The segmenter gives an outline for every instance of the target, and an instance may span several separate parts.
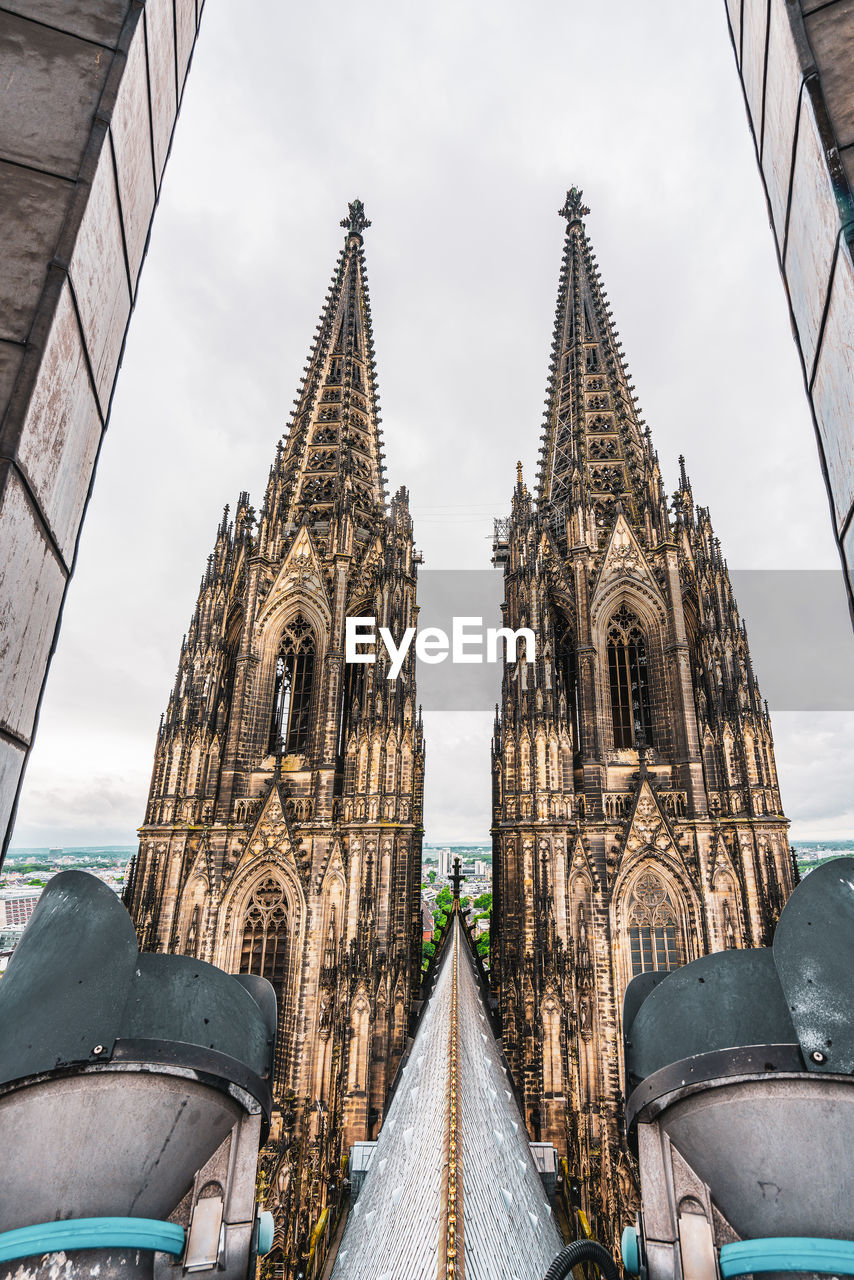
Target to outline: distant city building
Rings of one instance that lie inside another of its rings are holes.
[[[854,60],[854,7],[842,0],[726,0],[730,29],[791,317],[816,433],[820,460],[831,503],[835,537],[845,566],[849,600],[854,608],[854,344],[850,341],[854,326]]]
[[[477,876],[485,876],[489,874],[490,870],[489,864],[482,860],[477,860],[474,865],[474,874]]]
[[[27,923],[39,900],[39,894],[30,893],[26,894],[5,893],[0,896],[0,927],[23,928]]]
[[[438,872],[439,876],[447,878],[452,874],[453,868],[453,860],[450,848],[445,848],[439,851]]]
[[[422,940],[425,941],[432,939],[435,930],[435,926],[431,909],[428,903],[423,898],[421,903],[422,923]]]

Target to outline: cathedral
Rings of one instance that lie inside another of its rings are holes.
[[[623,991],[635,975],[674,968],[710,951],[766,945],[796,876],[779,795],[768,710],[763,704],[724,560],[706,508],[696,507],[683,462],[671,508],[666,498],[658,460],[637,404],[599,269],[582,221],[589,211],[574,187],[560,212],[566,221],[536,495],[529,493],[519,467],[509,520],[496,522],[494,563],[504,568],[504,626],[533,630],[536,652],[506,664],[493,741],[493,845],[492,990],[500,1008],[504,1050],[524,1102],[530,1138],[550,1141],[564,1154],[583,1209],[602,1239],[611,1244],[637,1205],[635,1178],[621,1131],[623,1083],[621,1024]]]
[[[277,1214],[276,1240],[267,1264],[272,1275],[296,1274],[339,1198],[342,1164],[352,1143],[375,1135],[405,1042],[421,966],[420,896],[424,751],[412,651],[391,681],[383,652],[373,665],[344,662],[346,617],[371,615],[397,637],[415,620],[417,562],[405,488],[387,500],[363,234],[369,223],[359,200],[349,206],[344,245],[328,291],[286,438],[277,448],[259,515],[242,492],[231,520],[226,509],[204,576],[157,741],[148,806],[125,897],[144,949],[189,954],[236,973],[260,974],[274,983],[279,1003],[273,1126],[261,1163],[267,1206]]]
[[[530,636],[506,663],[493,743],[493,904],[490,973],[481,969],[459,901],[422,985],[420,901],[424,749],[412,647],[394,679],[382,648],[373,663],[346,661],[347,619],[372,617],[398,641],[417,620],[417,555],[405,488],[387,499],[363,244],[365,209],[355,200],[287,434],[277,449],[259,514],[245,492],[219,525],[158,737],[148,806],[125,896],[144,949],[182,953],[273,982],[279,1003],[272,1131],[262,1156],[260,1194],[277,1219],[274,1249],[263,1266],[270,1277],[320,1275],[332,1243],[336,1278],[404,1275],[487,1277],[496,1258],[521,1280],[537,1280],[560,1242],[537,1172],[534,1147],[559,1159],[578,1222],[561,1218],[565,1231],[589,1224],[611,1246],[637,1204],[635,1169],[623,1132],[622,997],[632,976],[676,967],[710,951],[766,945],[795,878],[775,771],[772,736],[727,571],[707,510],[696,506],[684,467],[671,505],[636,400],[583,220],[588,212],[574,187],[561,210],[566,226],[537,495],[528,492],[519,466],[510,519],[496,522],[494,561],[504,574],[503,626]],[[356,1143],[378,1172],[347,1199],[347,1159]]]

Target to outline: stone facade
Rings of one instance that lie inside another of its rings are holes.
[[[496,559],[505,572],[504,626],[533,630],[537,656],[506,664],[493,748],[494,885],[492,979],[501,1011],[505,1052],[524,1099],[531,1138],[552,1141],[563,1151],[600,1237],[613,1244],[635,1201],[634,1173],[621,1132],[623,1077],[620,1029],[623,992],[634,973],[679,965],[713,949],[766,945],[794,878],[777,780],[770,722],[751,664],[747,639],[707,509],[695,507],[685,467],[670,510],[649,433],[641,418],[582,218],[589,212],[573,188],[562,212],[567,221],[536,502],[518,474],[509,521],[496,523]]]
[[[421,961],[420,885],[424,754],[412,652],[396,680],[388,680],[384,649],[374,665],[344,663],[346,616],[373,616],[397,637],[416,619],[416,557],[405,489],[387,504],[362,233],[367,223],[359,201],[351,205],[346,235],[286,439],[278,447],[258,519],[242,493],[232,520],[223,516],[183,647],[176,681],[158,734],[148,806],[126,898],[145,948],[193,954],[233,972],[259,972],[273,980],[279,1001],[274,1125],[262,1162],[277,1223],[275,1247],[266,1266],[275,1274],[295,1273],[325,1246],[315,1227],[331,1223],[340,1190],[342,1160],[352,1142],[375,1137],[404,1044]]]
[[[29,0],[0,8],[0,75],[4,84],[0,134],[0,179],[3,237],[0,252],[0,541],[4,549],[0,581],[0,842],[5,853],[71,574],[147,244],[205,0],[89,0],[85,5]]]

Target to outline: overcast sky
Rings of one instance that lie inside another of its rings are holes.
[[[492,518],[507,511],[517,457],[534,478],[564,224],[556,215],[569,185],[579,184],[592,211],[586,222],[670,492],[684,451],[698,501],[709,506],[731,568],[838,568],[823,483],[721,0],[484,3],[282,5],[274,0],[208,0],[154,230],[22,800],[13,845],[132,843],[144,813],[155,735],[222,507],[246,487],[259,505],[277,439],[283,431],[343,234],[337,224],[357,195],[373,222],[366,243],[390,486],[410,488],[418,543],[430,568],[487,568]],[[854,836],[854,713],[787,711],[773,717],[783,800],[795,837]],[[435,712],[427,719],[426,839],[480,839],[489,835],[489,715]]]

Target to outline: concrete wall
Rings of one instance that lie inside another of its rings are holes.
[[[854,197],[854,2],[845,0],[726,0],[730,30],[766,195],[780,266],[787,291],[795,340],[799,350],[834,522],[834,531],[846,569],[850,603],[854,612],[854,268]]]
[[[130,317],[204,0],[10,0],[0,3],[0,507],[0,829],[5,849],[53,649]]]

